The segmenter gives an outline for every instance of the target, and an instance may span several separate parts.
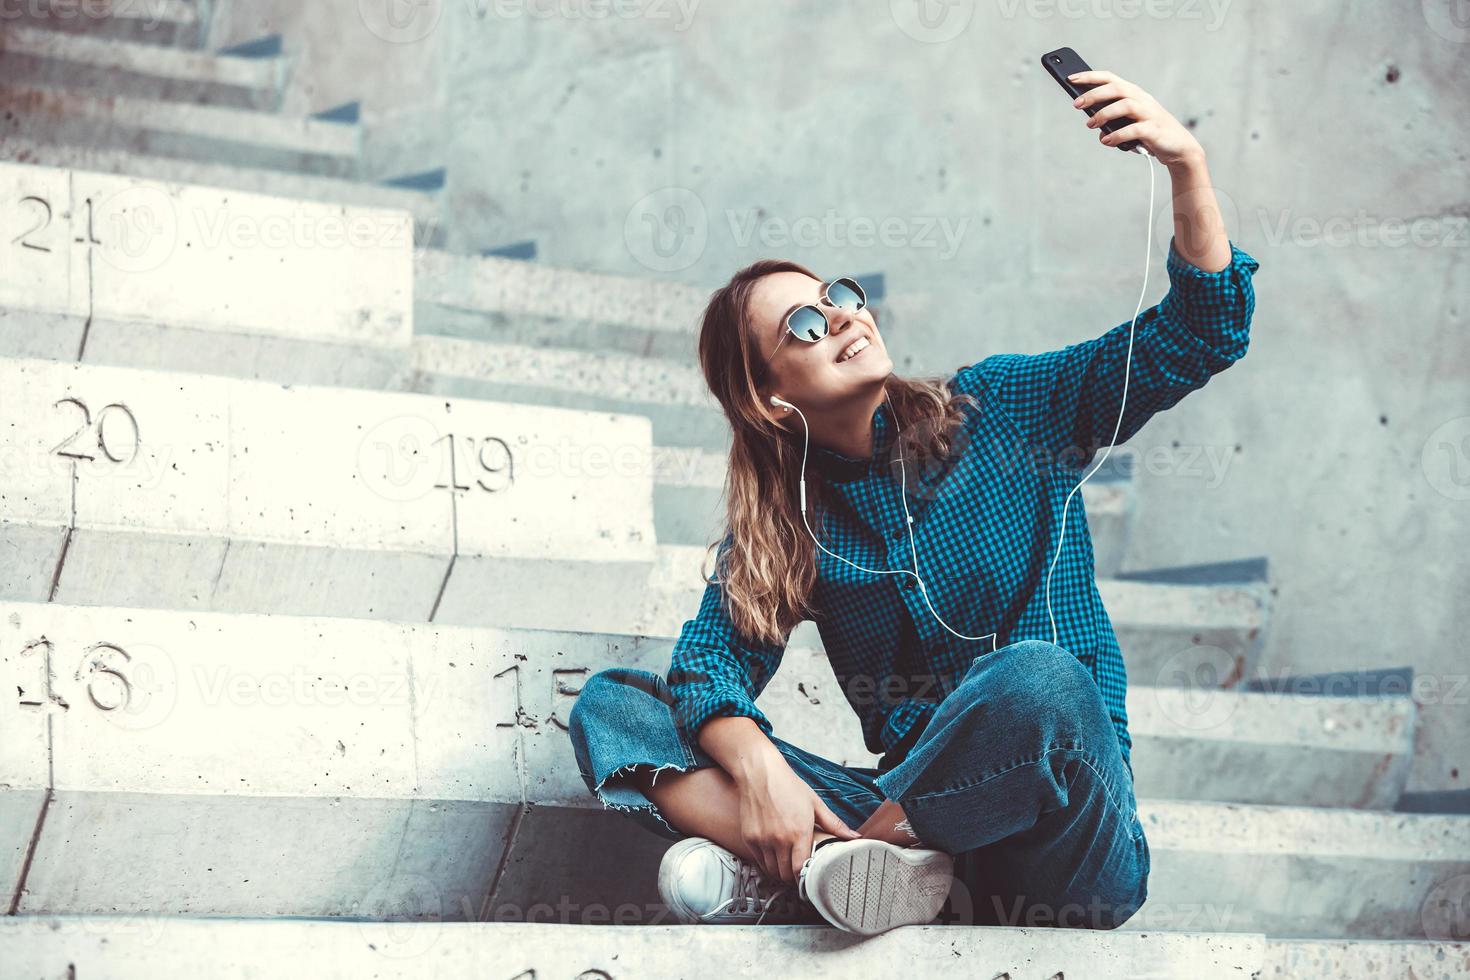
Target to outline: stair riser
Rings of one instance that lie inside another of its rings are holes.
[[[4,79],[97,94],[115,94],[144,99],[200,104],[274,112],[279,107],[281,91],[275,86],[261,88],[213,81],[177,79],[150,74],[145,71],[85,64],[27,53],[5,52]]]
[[[435,193],[280,172],[256,170],[223,163],[143,156],[101,147],[57,145],[39,141],[0,136],[0,153],[5,159],[38,166],[79,169],[205,187],[228,188],[300,202],[323,202],[355,207],[400,209],[412,212],[415,222],[415,237],[443,237],[441,206]]]
[[[13,599],[423,620],[492,622],[515,615],[540,619],[609,618],[641,601],[655,555],[647,425],[637,418],[586,416],[513,405],[456,402],[346,389],[306,388],[30,360],[0,362],[0,409],[30,423],[0,430],[0,483],[10,491],[0,535],[11,555],[0,572],[0,596]],[[449,496],[450,477],[461,492]]]
[[[290,146],[278,146],[248,141],[248,137],[230,139],[170,132],[144,123],[130,124],[120,118],[107,122],[56,115],[30,114],[19,108],[3,126],[3,136],[126,151],[131,153],[203,161],[229,161],[232,165],[324,177],[351,178],[357,176],[355,158],[331,152],[309,152]]]

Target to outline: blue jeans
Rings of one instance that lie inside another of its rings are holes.
[[[955,855],[955,882],[943,920],[972,924],[1113,928],[1125,922],[1145,901],[1151,856],[1136,809],[1131,773],[1095,682],[1073,654],[1049,642],[1026,639],[977,658],[935,714],[905,758],[887,772],[835,763],[778,738],[771,739],[793,769],[847,825],[857,829],[886,798],[900,803],[920,844]],[[603,802],[670,840],[684,837],[627,777],[634,767],[683,771],[716,764],[675,720],[672,694],[663,678],[644,670],[612,667],[588,678],[568,722],[580,773],[588,788]]]

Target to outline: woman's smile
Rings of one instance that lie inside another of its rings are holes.
[[[857,356],[870,346],[870,341],[864,337],[859,337],[858,339],[848,344],[845,350],[839,355],[837,359],[839,363],[849,360]]]

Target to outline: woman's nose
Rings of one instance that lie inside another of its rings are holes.
[[[855,312],[833,305],[828,305],[826,312],[829,324],[829,332],[839,332],[846,329],[855,319]]]

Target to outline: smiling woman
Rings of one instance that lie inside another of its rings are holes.
[[[1257,262],[1225,239],[1202,160],[1166,114],[1123,86],[1145,125],[1134,133],[1175,178],[1175,226],[1188,245],[1171,240],[1166,265],[1172,287],[1162,302],[1092,340],[1037,355],[993,354],[946,377],[902,379],[859,281],[821,278],[796,262],[765,260],[741,270],[710,297],[698,339],[702,372],[731,426],[725,528],[699,608],[679,632],[667,678],[626,668],[603,671],[585,684],[568,722],[581,777],[599,800],[678,843],[666,852],[659,874],[660,894],[679,918],[692,922],[824,921],[861,934],[934,919],[948,897],[984,924],[1010,915],[1093,928],[1112,928],[1126,921],[1146,899],[1150,857],[1134,799],[1123,657],[1098,591],[1086,517],[1065,507],[1097,450],[1120,442],[1246,353]],[[835,677],[860,722],[867,749],[883,757],[876,768],[842,766],[777,737],[755,700],[777,670],[794,626],[813,619]]]

